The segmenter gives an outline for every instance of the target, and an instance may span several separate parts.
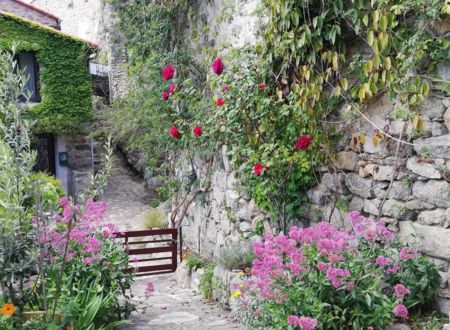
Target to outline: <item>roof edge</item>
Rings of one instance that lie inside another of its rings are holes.
[[[21,0],[12,0],[14,1],[29,8],[38,12],[51,18],[55,19],[59,21],[60,19],[60,18],[49,12],[45,10],[35,6],[29,3],[27,3]]]

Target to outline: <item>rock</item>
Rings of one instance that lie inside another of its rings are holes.
[[[385,328],[385,330],[410,330],[412,329],[408,326],[404,324],[395,323],[397,324],[393,324]]]
[[[375,215],[378,215],[378,210],[381,203],[381,200],[377,199],[365,199],[364,201],[363,208],[365,212]]]
[[[352,200],[350,201],[349,208],[350,211],[356,211],[360,212],[363,210],[364,204],[364,199],[361,197],[357,196],[353,196]]]
[[[390,191],[388,195],[388,198],[393,198],[405,201],[411,196],[412,192],[412,186],[409,182],[405,181],[394,181]]]
[[[350,191],[353,194],[366,198],[372,198],[374,197],[373,188],[373,181],[370,179],[363,178],[360,176],[354,173],[349,173],[345,175],[345,182],[347,187]]]
[[[358,156],[355,152],[351,151],[342,151],[337,154],[337,158],[334,162],[334,166],[339,170],[349,171],[353,171],[357,169]]]
[[[239,185],[239,183],[236,177],[236,176],[235,172],[233,172],[229,174],[227,178],[227,186],[226,184],[227,189],[237,189]]]
[[[241,222],[239,226],[239,230],[242,232],[250,232],[251,230],[251,223],[244,221],[242,222]]]
[[[251,199],[248,205],[248,210],[252,216],[254,216],[261,212],[260,211],[254,200],[255,199]]]
[[[437,303],[438,311],[442,313],[443,314],[450,315],[450,299],[437,297]]]
[[[421,201],[418,199],[412,199],[414,200],[410,200],[405,203],[405,207],[410,210],[411,210],[432,209],[436,207],[432,204]]]
[[[307,191],[307,195],[311,202],[317,205],[322,205],[326,203],[329,199],[331,195],[328,189],[323,184],[319,184],[317,187],[311,188],[311,189]]]
[[[424,102],[420,105],[419,110],[420,114],[425,118],[427,118],[431,120],[440,120],[442,117],[446,109],[441,99],[441,98],[436,97],[432,96],[431,97],[427,97]]]
[[[191,277],[191,287],[192,291],[197,292],[195,293],[200,293],[200,280],[201,278],[205,273],[204,269],[198,269],[194,271],[193,270]]]
[[[348,194],[349,192],[345,184],[345,175],[342,173],[334,173],[336,174],[325,173],[322,177],[321,181],[323,185],[332,191],[333,191],[339,194]]]
[[[403,202],[399,200],[391,198],[392,199],[387,199],[384,204],[382,210],[382,215],[384,215],[396,218],[401,218],[405,216],[406,214],[407,209],[405,207]]]
[[[446,209],[442,209],[438,208],[439,209],[431,210],[426,210],[419,213],[417,221],[422,224],[427,225],[442,225],[447,219],[447,215],[448,213]]]
[[[414,183],[413,188],[413,195],[417,198],[421,200],[426,202],[431,203],[437,206],[446,208],[450,208],[450,199],[448,195],[450,187],[450,183],[444,181],[436,180],[430,180],[425,182],[419,181]]]
[[[450,134],[434,137],[420,139],[414,140],[414,148],[418,154],[426,154],[432,157],[450,159]]]
[[[229,173],[231,170],[231,166],[228,158],[227,151],[227,145],[223,145],[221,151],[223,164],[225,172]]]
[[[394,167],[392,166],[376,166],[373,171],[373,176],[374,180],[385,181],[390,181],[392,178],[394,174]]]
[[[148,325],[167,325],[171,324],[173,327],[174,323],[179,325],[185,323],[196,321],[199,319],[199,316],[183,311],[179,311],[177,312],[172,312],[160,314],[158,317],[148,322]],[[150,329],[153,327],[149,327]]]
[[[450,229],[445,229],[441,227],[424,225],[410,221],[402,221],[399,223],[400,229],[400,237],[402,241],[415,243],[421,251],[434,257],[442,259],[450,260],[450,240],[448,239],[450,236]]]
[[[444,116],[443,117],[445,126],[446,126],[449,131],[450,131],[450,106],[445,112]]]
[[[417,162],[418,158],[417,157],[413,157],[408,159],[407,164],[407,168],[413,172],[424,177],[430,178],[433,179],[440,179],[441,175],[439,171],[437,170],[433,164],[422,162]]]
[[[430,131],[433,137],[434,136],[438,136],[446,134],[450,131],[448,129],[444,124],[438,122],[434,122],[434,121],[429,124],[428,131]]]
[[[439,271],[443,272],[447,272],[449,269],[449,262],[445,260],[436,258],[430,258],[437,267]]]

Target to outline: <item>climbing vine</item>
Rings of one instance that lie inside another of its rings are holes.
[[[31,113],[37,122],[36,130],[42,132],[63,134],[64,133],[79,133],[86,129],[85,125],[91,121],[92,115],[92,83],[88,68],[88,57],[95,51],[94,47],[79,39],[73,38],[54,30],[7,13],[0,13],[0,50],[11,50],[16,43],[16,52],[35,52],[40,68],[40,84],[43,97],[41,102],[32,107]]]
[[[202,67],[210,71],[205,80],[210,84],[208,89],[201,82],[202,75],[193,75],[192,63],[201,64],[192,60],[183,63],[177,55],[182,42],[165,49],[173,58],[157,50],[144,58],[152,63],[152,74],[160,78],[145,86],[154,95],[149,113],[165,119],[148,125],[158,132],[156,145],[161,146],[161,140],[176,158],[181,151],[191,155],[191,172],[196,173],[193,155],[202,150],[206,156],[219,151],[218,147],[227,146],[227,153],[249,195],[277,221],[279,230],[285,230],[292,221],[310,218],[310,209],[307,205],[306,191],[316,182],[314,169],[321,165],[328,165],[334,157],[334,143],[341,135],[327,119],[338,111],[345,113],[347,126],[361,116],[368,120],[365,112],[370,111],[369,102],[384,95],[396,100],[400,119],[411,122],[418,131],[423,124],[417,107],[431,91],[431,86],[447,90],[446,84],[433,84],[438,80],[432,75],[437,66],[448,59],[449,42],[435,28],[435,24],[449,14],[449,5],[438,1],[426,2],[419,0],[377,1],[334,1],[262,0],[262,11],[267,19],[262,22],[261,42],[255,46],[239,49],[228,49],[218,54],[218,50],[207,47],[202,53],[206,60]],[[384,128],[374,126],[372,136],[358,134],[353,137],[350,147],[357,149],[369,139],[376,145],[390,138],[396,139],[398,143],[408,142],[392,137]],[[163,40],[154,28],[159,26],[156,20],[149,24],[153,29],[152,38]],[[146,8],[150,12],[157,9],[159,5],[150,3]],[[163,45],[168,46],[173,37],[168,37]],[[139,40],[136,31],[128,30],[132,34]]]

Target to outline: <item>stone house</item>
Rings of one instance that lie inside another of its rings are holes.
[[[61,31],[60,19],[51,13],[19,0],[0,0],[0,50],[10,50],[14,47],[18,66],[28,77],[25,88],[28,93],[32,116],[36,123],[34,130],[36,134],[33,144],[38,153],[36,170],[45,171],[57,177],[69,194],[74,195],[81,189],[80,184],[85,181],[93,167],[94,160],[92,140],[87,137],[90,130],[92,115],[92,77],[89,71],[89,61],[98,51],[95,43],[72,36]]]

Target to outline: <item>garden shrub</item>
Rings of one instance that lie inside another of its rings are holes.
[[[239,313],[242,321],[252,327],[262,329],[375,329],[382,329],[396,318],[400,320],[409,318],[409,311],[426,306],[436,293],[439,282],[439,276],[435,264],[419,254],[414,247],[402,245],[393,236],[382,221],[375,222],[355,212],[350,212],[350,219],[353,230],[338,229],[327,223],[323,222],[309,228],[292,227],[287,236],[281,234],[277,236],[266,235],[264,241],[254,243],[255,259],[252,270],[253,275],[248,281],[241,297],[242,309]]]
[[[221,249],[218,256],[218,263],[223,267],[228,270],[239,269],[243,270],[248,267],[251,267],[255,256],[252,249],[251,243],[248,241],[241,241],[243,242],[236,243],[228,247]]]
[[[144,215],[144,217],[143,224],[146,229],[159,228],[165,228],[167,224],[163,213],[157,210],[150,210],[152,211],[147,211]]]
[[[203,257],[199,254],[194,252],[189,252],[191,253],[187,254],[186,259],[185,259],[189,274],[191,274],[193,270],[199,269],[204,267],[207,263]]]
[[[207,263],[203,268],[205,272],[201,277],[199,287],[202,294],[204,298],[210,300],[212,297],[214,286],[214,275],[215,263]]]

